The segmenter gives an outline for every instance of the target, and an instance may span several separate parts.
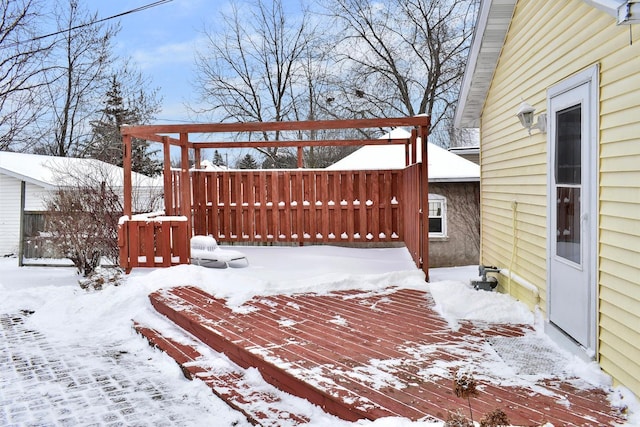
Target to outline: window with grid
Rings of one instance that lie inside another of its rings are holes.
[[[446,199],[440,196],[434,195],[429,195],[429,237],[442,237],[446,236]]]

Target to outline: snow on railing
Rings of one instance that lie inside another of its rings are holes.
[[[168,216],[161,212],[150,212],[120,217],[118,228],[118,238],[120,249],[120,266],[129,271],[135,267],[168,267],[168,266],[188,263],[189,256],[188,239],[188,218],[184,216]]]

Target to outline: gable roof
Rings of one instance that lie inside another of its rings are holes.
[[[462,128],[477,128],[480,124],[480,118],[488,92],[502,49],[511,21],[517,0],[482,0],[480,6],[473,38],[462,82],[454,120],[455,127]],[[629,0],[582,0],[586,3],[614,17],[618,17],[618,12]]]
[[[89,175],[98,173],[114,187],[122,187],[124,174],[123,168],[93,159],[48,156],[0,151],[0,173],[4,174],[41,187],[52,189],[61,185],[65,185],[64,180],[65,172],[71,171]],[[132,177],[133,185],[147,187],[162,187],[162,181],[157,178],[152,178],[133,172]]]
[[[330,170],[364,170],[405,169],[405,145],[395,144],[393,145],[373,145],[365,146],[326,168]],[[444,181],[459,182],[479,181],[479,166],[474,163],[429,142],[427,146],[428,164],[428,173],[429,181],[434,182]],[[410,138],[411,134],[405,130],[398,128],[382,136],[381,139],[398,138]],[[420,152],[417,159],[420,160]]]

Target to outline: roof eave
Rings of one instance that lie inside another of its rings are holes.
[[[480,118],[488,92],[514,12],[517,0],[482,0],[466,67],[462,82],[453,125],[458,128],[476,128],[480,126]],[[587,4],[608,14],[620,22],[619,14],[621,9],[631,1],[629,0],[582,0]]]
[[[620,7],[624,5],[628,1],[622,0],[582,0],[586,3],[606,13],[615,18],[618,18],[618,11]]]
[[[476,128],[480,126],[480,117],[484,104],[510,24],[517,0],[485,0],[481,2],[471,47],[462,82],[458,103],[454,120],[455,128]]]
[[[42,187],[48,190],[55,188],[55,185],[32,177],[17,173],[13,171],[4,168],[0,168],[0,173],[11,177],[18,180],[38,186]]]

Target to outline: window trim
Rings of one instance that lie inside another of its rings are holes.
[[[447,201],[446,197],[436,194],[429,193],[428,200],[429,203],[434,202],[440,203],[442,208],[440,217],[442,222],[442,232],[428,232],[429,238],[447,238]],[[428,209],[428,221],[432,218],[430,215],[430,209]]]

